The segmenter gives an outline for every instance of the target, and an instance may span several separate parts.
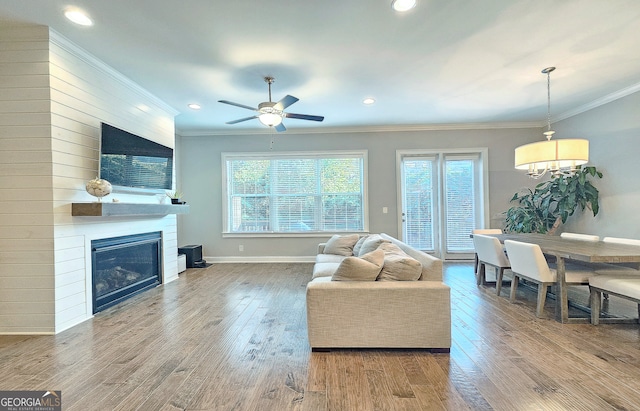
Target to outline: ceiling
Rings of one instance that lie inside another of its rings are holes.
[[[286,111],[326,116],[323,123],[285,118],[287,129],[412,128],[485,123],[495,126],[502,123],[545,124],[547,107],[545,66],[557,66],[551,77],[552,114],[561,117],[640,89],[640,0],[495,0],[481,1],[455,0],[419,0],[416,8],[402,15],[390,9],[390,0],[274,0],[270,1],[168,0],[0,0],[0,20],[45,24],[119,71],[177,110],[176,127],[182,134],[256,132],[266,129],[256,120],[228,126],[225,122],[254,114],[248,110],[216,102],[225,99],[251,106],[269,100],[264,75],[274,76],[273,101],[289,93],[301,99]],[[76,26],[64,18],[63,9],[71,4],[85,10],[96,23],[91,27]],[[368,107],[361,102],[366,97],[376,98],[376,103]],[[194,112],[186,105],[197,102],[203,109]]]

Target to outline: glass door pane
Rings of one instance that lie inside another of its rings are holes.
[[[475,159],[453,159],[445,158],[445,180],[444,184],[445,202],[444,212],[445,236],[445,250],[448,257],[452,254],[473,253],[473,243],[469,235],[477,225],[477,203],[479,199],[476,193],[476,186]]]
[[[435,253],[435,228],[434,223],[436,192],[433,184],[438,180],[434,178],[435,164],[435,158],[404,157],[402,161],[401,174],[402,184],[403,240],[408,244],[418,249],[431,253]]]

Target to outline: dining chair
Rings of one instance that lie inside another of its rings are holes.
[[[596,235],[581,234],[577,233],[565,232],[560,234],[560,238],[582,241],[595,243],[600,241],[600,237]],[[583,267],[583,265],[569,262],[565,262],[566,268],[569,269],[579,269]],[[555,263],[555,258],[547,258],[548,263]]]
[[[635,267],[619,264],[602,264],[600,268],[595,271],[599,275],[609,277],[631,277],[629,278],[640,277],[640,267],[635,263]],[[603,242],[611,244],[620,244],[625,245],[640,246],[640,240],[627,238],[611,237],[608,236],[603,238]],[[590,304],[592,307],[592,311],[597,308],[592,305],[597,297],[600,304],[599,296],[602,295],[605,300],[609,300],[609,293],[605,290],[600,290],[600,292],[591,293]],[[606,278],[599,281],[606,281],[611,280],[611,283],[615,283],[617,280],[613,278]],[[640,317],[640,304],[639,306],[639,319]],[[592,323],[594,318],[592,315]]]
[[[472,232],[473,235],[478,234],[503,234],[503,230],[501,229],[473,229]],[[474,257],[474,273],[477,273],[478,269],[478,259],[477,252]]]
[[[602,264],[603,267],[597,270],[597,273],[601,275],[632,275],[640,276],[640,271],[637,266],[637,263],[635,268],[629,266],[617,264]],[[620,244],[625,245],[640,246],[640,240],[634,239],[623,238],[613,237],[604,237],[603,242],[611,244]],[[607,295],[604,294],[606,299]]]
[[[472,232],[474,234],[502,234],[504,230],[500,229],[473,229]]]
[[[561,238],[578,240],[585,241],[597,242],[600,240],[599,236],[595,235],[582,234],[576,233],[564,232],[560,234]]]
[[[602,242],[609,243],[620,244],[631,245],[640,246],[640,240],[634,239],[623,238],[611,237],[604,237]]]
[[[557,285],[557,270],[550,268],[539,245],[509,240],[505,240],[505,246],[509,260],[511,264],[511,270],[513,274],[513,278],[511,283],[510,302],[515,302],[519,279],[523,278],[538,284],[538,290],[536,312],[536,317],[540,318],[543,313],[546,296],[549,286]],[[595,275],[594,271],[586,270],[565,270],[565,281],[567,285],[588,285],[589,278]],[[566,304],[566,301],[556,301],[556,304]],[[560,298],[559,293],[556,293],[557,298]]]
[[[475,233],[473,237],[474,246],[478,257],[478,267],[476,271],[476,277],[477,285],[486,284],[486,266],[488,265],[497,268],[496,283],[496,293],[500,296],[504,270],[512,268],[509,260],[505,254],[503,246],[497,238]]]
[[[598,275],[590,279],[589,287],[590,291],[591,313],[591,324],[598,325],[600,320],[601,300],[600,295],[605,293],[629,300],[637,304],[638,314],[638,322],[640,322],[640,277],[626,276],[620,276]]]

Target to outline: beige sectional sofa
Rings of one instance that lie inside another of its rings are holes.
[[[443,283],[442,260],[417,250],[386,234],[379,234],[386,242],[395,244],[408,255],[420,263],[421,271],[417,281],[332,281],[332,276],[347,256],[323,253],[325,244],[320,244],[312,279],[306,288],[307,320],[309,342],[313,350],[335,348],[422,348],[448,353],[451,345],[451,319],[450,288]]]

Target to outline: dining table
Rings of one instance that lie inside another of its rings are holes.
[[[569,306],[567,292],[567,285],[565,281],[565,271],[567,262],[575,262],[585,267],[594,269],[599,268],[599,264],[623,264],[640,269],[640,247],[632,245],[612,243],[600,241],[596,242],[564,238],[559,236],[543,234],[520,234],[511,233],[507,234],[485,234],[499,239],[502,244],[506,239],[539,245],[545,256],[555,257],[555,262],[557,274],[556,281],[557,289],[555,313],[555,319],[562,323],[582,323],[589,322],[588,318],[569,317]]]

